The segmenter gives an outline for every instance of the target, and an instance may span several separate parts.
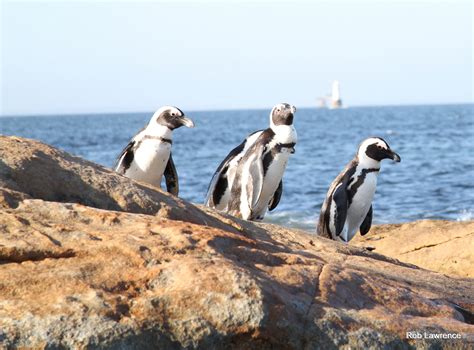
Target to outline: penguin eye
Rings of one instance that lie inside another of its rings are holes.
[[[383,147],[379,145],[377,147],[378,149],[382,149]]]
[[[277,111],[280,112],[280,108],[278,108]]]
[[[172,116],[176,116],[175,115],[174,111],[173,113],[171,113]]]

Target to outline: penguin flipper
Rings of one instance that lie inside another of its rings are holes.
[[[343,230],[347,215],[348,203],[348,198],[344,183],[340,184],[334,192],[333,196],[333,200],[336,206],[334,221],[334,225],[336,229],[336,234],[338,237]]]
[[[227,174],[229,167],[230,162],[239,154],[241,153],[244,148],[246,140],[245,139],[242,143],[233,149],[220,164],[214,174],[208,187],[205,203],[205,205],[210,207],[214,207],[220,199],[222,189],[224,189],[229,185],[226,183]]]
[[[119,156],[116,162],[114,169],[118,173],[123,175],[130,166],[133,161],[134,157],[134,151],[136,147],[136,142],[133,138],[128,144],[122,151]]]
[[[360,227],[360,233],[362,236],[368,233],[371,227],[372,219],[372,212],[373,214],[372,204],[365,218]]]
[[[248,172],[248,176],[246,188],[246,195],[248,203],[249,208],[252,209],[256,206],[260,197],[263,186],[264,174],[262,157],[261,156],[264,151],[264,146],[260,145],[258,150],[253,153],[251,151],[252,156],[247,160]]]
[[[277,206],[278,205],[281,198],[283,189],[283,185],[282,180],[281,180],[278,187],[270,201],[268,206],[269,210],[270,211],[274,210]]]
[[[171,152],[164,172],[164,173],[167,191],[172,194],[178,197],[179,189],[178,175],[172,158]]]

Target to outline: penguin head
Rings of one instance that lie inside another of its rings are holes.
[[[291,105],[287,103],[281,103],[274,106],[270,114],[270,126],[289,125],[293,124],[294,113],[296,112],[296,107]]]
[[[194,128],[194,123],[191,119],[187,118],[183,112],[179,108],[171,106],[164,106],[154,113],[154,114],[150,121],[149,125],[153,126],[157,124],[165,126],[169,129],[172,130],[176,129],[182,126],[185,126],[190,128]]]
[[[358,157],[360,161],[379,162],[385,159],[391,159],[399,163],[401,159],[399,155],[393,151],[392,151],[387,142],[383,139],[379,137],[371,137],[364,140],[360,145],[358,151]]]

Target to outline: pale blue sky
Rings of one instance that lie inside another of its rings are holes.
[[[224,4],[214,2],[186,3],[182,2],[66,1],[37,2],[1,0],[1,115],[24,114],[151,111],[165,104],[176,105],[186,110],[250,108],[268,108],[283,100],[301,107],[316,106],[316,98],[330,91],[330,84],[333,79],[341,80],[342,99],[348,106],[362,105],[409,104],[473,102],[472,6],[470,1],[449,1],[397,2],[391,1],[272,2],[248,3],[234,1]]]

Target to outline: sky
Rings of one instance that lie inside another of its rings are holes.
[[[233,109],[244,108],[269,108],[279,102],[288,102],[300,107],[315,107],[318,97],[330,93],[331,83],[335,78],[340,81],[343,102],[348,106],[375,105],[473,103],[473,7],[471,1],[290,1],[230,2],[86,1],[23,1],[1,0],[0,80],[1,84],[0,115],[18,115],[152,111],[163,105],[175,105],[185,110]]]

